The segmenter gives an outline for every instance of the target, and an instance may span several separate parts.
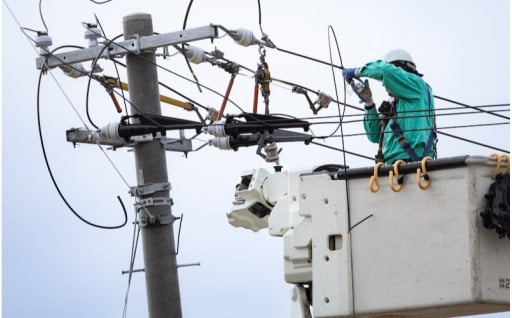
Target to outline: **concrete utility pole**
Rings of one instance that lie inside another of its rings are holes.
[[[162,143],[158,140],[148,142],[138,143],[134,148],[136,164],[137,186],[137,195],[140,203],[138,207],[141,218],[141,227],[149,316],[151,318],[159,318],[182,317],[173,228],[174,218],[171,213],[170,187],[167,174],[165,149]],[[160,100],[155,50],[146,50],[136,54],[126,54],[126,60],[130,99],[132,104],[131,113],[161,114]],[[125,39],[129,39],[135,36],[149,36],[153,35],[152,19],[150,14],[138,14],[127,15],[123,19],[123,26]]]
[[[192,150],[190,141],[180,137],[179,143],[169,142],[174,139],[163,136],[139,135],[130,136],[130,141],[120,137],[105,127],[94,132],[87,129],[71,129],[66,132],[68,142],[98,144],[119,147],[133,147],[136,163],[137,187],[131,187],[131,194],[137,197],[137,208],[141,228],[149,313],[150,318],[182,318],[173,228],[174,217],[171,211],[172,201],[169,194],[170,186],[167,175],[166,150],[187,152]],[[51,39],[46,33],[36,38],[36,45],[40,50],[40,55],[36,60],[36,69],[49,69],[61,66],[78,70],[83,69],[81,62],[95,60],[99,58],[111,59],[126,56],[127,71],[131,109],[131,114],[144,114],[161,115],[159,87],[155,53],[156,49],[193,41],[218,38],[218,27],[211,24],[206,26],[160,34],[153,34],[152,18],[150,14],[139,14],[126,15],[123,20],[125,40],[120,42],[108,42],[89,41],[89,47],[56,54],[50,54],[48,48],[51,44]],[[88,36],[93,34],[100,38],[104,37],[94,29],[85,31]],[[81,76],[89,75],[84,72]]]

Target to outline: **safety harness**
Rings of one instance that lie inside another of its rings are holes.
[[[385,127],[386,127],[390,119],[391,121],[390,128],[397,139],[400,145],[408,155],[411,161],[419,161],[423,158],[429,155],[433,147],[435,148],[435,141],[437,138],[435,118],[435,114],[433,115],[434,121],[425,149],[421,157],[419,158],[412,148],[410,143],[405,136],[403,131],[398,122],[396,107],[397,99],[393,103],[383,102],[379,108],[379,112],[384,115],[380,123],[379,147],[377,155],[375,157],[377,162],[384,162],[384,158],[382,148]],[[428,109],[431,114],[433,111],[430,91],[430,87],[427,83],[428,91],[427,89],[428,101]]]

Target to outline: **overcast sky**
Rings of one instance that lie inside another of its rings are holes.
[[[85,113],[87,78],[72,79],[55,70],[43,77],[40,97],[42,131],[50,164],[56,179],[68,201],[84,218],[98,224],[113,225],[121,223],[124,217],[115,197],[119,194],[128,208],[129,224],[121,230],[100,230],[84,224],[69,212],[53,187],[44,163],[37,130],[36,103],[39,72],[35,66],[37,54],[6,7],[6,2],[23,28],[43,30],[38,0],[2,0],[2,212],[3,317],[122,317],[128,277],[120,272],[128,269],[132,239],[133,205],[126,183],[136,185],[134,157],[127,149],[106,150],[109,159],[94,145],[80,145],[75,148],[64,139],[67,128],[90,126]],[[402,48],[408,50],[436,95],[471,105],[506,104],[510,101],[509,0],[454,0],[450,1],[370,0],[271,1],[261,0],[262,28],[279,48],[327,61],[331,44],[334,64],[340,63],[330,26],[336,32],[344,67],[355,67],[382,57],[389,49]],[[236,152],[224,151],[208,146],[185,157],[182,153],[167,152],[169,179],[172,185],[173,213],[183,217],[178,264],[201,262],[201,266],[179,268],[183,315],[187,317],[288,317],[290,286],[284,282],[281,238],[271,237],[266,230],[255,233],[228,225],[226,216],[242,171],[260,167],[272,171],[272,166],[257,156],[255,147]],[[116,0],[100,5],[84,0],[66,1],[42,0],[42,14],[55,48],[64,45],[86,46],[82,22],[94,22],[96,14],[107,36],[113,38],[122,33],[122,17],[137,12],[151,13],[155,32],[163,33],[181,30],[189,1]],[[363,130],[361,122],[344,125],[344,145],[347,150],[364,156],[348,155],[344,158],[341,152],[314,145],[282,144],[281,161],[285,169],[291,170],[329,163],[347,164],[351,167],[370,167],[377,147],[360,134]],[[251,30],[260,38],[257,1],[195,0],[191,8],[186,26],[195,27],[216,23],[234,29],[242,27]],[[273,77],[295,83],[336,96],[331,67],[271,49],[266,49],[266,57]],[[504,123],[502,119],[483,114],[439,117],[437,123],[445,132],[506,150],[510,150],[509,125],[448,129],[456,125]],[[292,93],[289,86],[274,81],[270,97],[270,112],[302,117],[313,117],[303,96]],[[254,69],[259,61],[258,47],[240,47],[225,37],[212,42],[206,40],[193,43],[209,52],[218,47],[227,58]],[[220,108],[222,98],[164,70],[159,70],[159,80],[206,106]],[[89,111],[94,122],[101,126],[120,119],[104,88],[93,81],[89,91]],[[441,135],[438,147],[439,157],[463,155],[490,155],[495,150]],[[230,75],[208,64],[192,65],[199,82],[224,95]],[[127,317],[147,317],[144,274],[133,274]],[[236,80],[230,97],[246,112],[252,109],[254,80],[251,73],[242,71]],[[163,66],[187,78],[192,78],[183,59],[180,55],[157,61]],[[195,114],[163,104],[164,115],[197,120]],[[317,136],[328,135],[336,129],[336,123],[313,126]],[[372,81],[376,102],[385,99],[385,93],[380,84]],[[116,72],[111,62],[100,60],[105,75],[115,76]],[[339,136],[318,142],[336,148],[343,147]],[[338,100],[344,100],[341,72],[336,70]],[[338,108],[332,103],[320,116],[338,116]],[[194,149],[202,146],[210,137],[203,134],[193,141]],[[362,107],[354,94],[348,94],[347,103]],[[134,268],[143,268],[140,244]],[[241,111],[229,103],[225,111],[234,115]],[[345,113],[360,119],[361,112],[348,108]],[[436,99],[436,108],[455,106]],[[175,97],[173,93],[162,87],[160,93]],[[126,72],[120,68],[121,79],[126,81]],[[508,312],[487,317],[508,317]],[[109,161],[113,162],[122,176],[115,171]],[[337,117],[324,120],[336,122]]]

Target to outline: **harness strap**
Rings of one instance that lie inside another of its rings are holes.
[[[390,127],[392,130],[400,145],[405,151],[413,161],[419,161],[419,159],[415,152],[413,150],[409,142],[405,136],[404,136],[403,132],[396,119],[397,118],[393,118]],[[424,150],[427,151],[427,149]]]

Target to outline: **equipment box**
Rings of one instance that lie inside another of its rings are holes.
[[[349,177],[349,205],[350,225],[363,221],[351,229],[350,235],[352,263],[354,315],[396,314],[417,317],[430,317],[457,316],[497,311],[509,311],[509,268],[510,242],[508,237],[500,238],[495,231],[484,228],[480,212],[484,210],[487,202],[485,197],[493,180],[496,162],[484,157],[466,157],[462,166],[443,168],[428,172],[430,184],[425,190],[419,188],[416,173],[405,174],[402,190],[398,192],[393,191],[385,171],[381,174],[378,192],[369,191],[369,177]]]

